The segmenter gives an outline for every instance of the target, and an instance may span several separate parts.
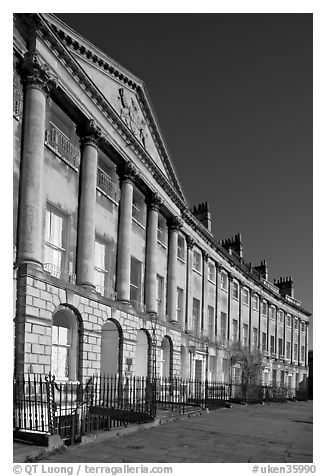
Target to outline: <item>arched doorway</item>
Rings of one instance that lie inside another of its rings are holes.
[[[162,340],[161,345],[161,366],[160,373],[161,377],[168,378],[172,377],[173,361],[173,348],[171,339],[169,336],[165,336]]]
[[[149,343],[147,333],[143,330],[139,330],[137,333],[136,342],[135,375],[139,377],[147,377],[148,373],[148,367],[149,347]]]
[[[78,379],[78,358],[79,348],[78,335],[79,325],[77,317],[73,310],[68,307],[61,307],[53,314],[52,331],[51,366],[51,373],[55,376],[58,381],[63,380],[67,380],[74,381]]]
[[[110,375],[115,375],[121,373],[122,361],[122,330],[115,321],[109,320],[102,326],[101,353],[101,374]]]

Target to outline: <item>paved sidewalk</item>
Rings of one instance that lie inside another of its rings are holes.
[[[84,463],[192,463],[223,463],[245,463],[249,462],[266,463],[305,463],[312,462],[312,439],[313,435],[312,414],[312,402],[290,402],[286,404],[257,405],[249,406],[233,405],[231,409],[220,409],[185,420],[170,423],[121,437],[68,448],[52,456],[44,455],[41,462]]]

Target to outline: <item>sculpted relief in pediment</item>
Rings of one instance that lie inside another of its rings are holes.
[[[119,94],[118,98],[120,105],[120,116],[139,141],[141,142],[144,147],[146,147],[146,138],[148,137],[147,126],[139,107],[136,102],[135,98],[131,96],[127,96],[124,88],[119,88]]]

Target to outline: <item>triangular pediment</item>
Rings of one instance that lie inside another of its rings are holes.
[[[109,74],[90,64],[78,55],[74,55],[77,60],[81,65],[87,74],[116,112],[128,127],[135,137],[140,142],[163,173],[168,177],[170,177],[164,165],[153,139],[151,131],[144,114],[139,103],[136,92],[132,90],[111,78]]]
[[[157,125],[143,82],[137,78],[120,65],[82,37],[54,16],[45,14],[45,18],[55,32],[85,73],[130,131],[145,150],[151,159],[170,182],[183,200],[185,199],[162,137]]]

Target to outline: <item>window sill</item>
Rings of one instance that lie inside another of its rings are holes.
[[[132,217],[132,221],[136,224],[141,228],[144,230],[145,230],[145,225],[144,225],[137,220],[136,218]]]
[[[99,187],[97,186],[96,188],[99,193],[104,196],[109,200],[115,205],[118,206],[118,201],[114,200],[110,195],[105,192]]]
[[[192,268],[193,272],[197,273],[198,275],[202,276],[202,272],[197,270],[198,269]]]
[[[223,288],[221,285],[221,290],[222,290],[227,293],[228,293],[228,289],[227,288]]]
[[[186,264],[185,260],[182,258],[181,259],[178,255],[177,260],[184,264]]]
[[[165,250],[167,250],[167,245],[158,240],[157,239],[157,243]]]
[[[210,282],[212,284],[216,285],[216,281],[214,281],[209,278],[208,277],[208,282]]]

